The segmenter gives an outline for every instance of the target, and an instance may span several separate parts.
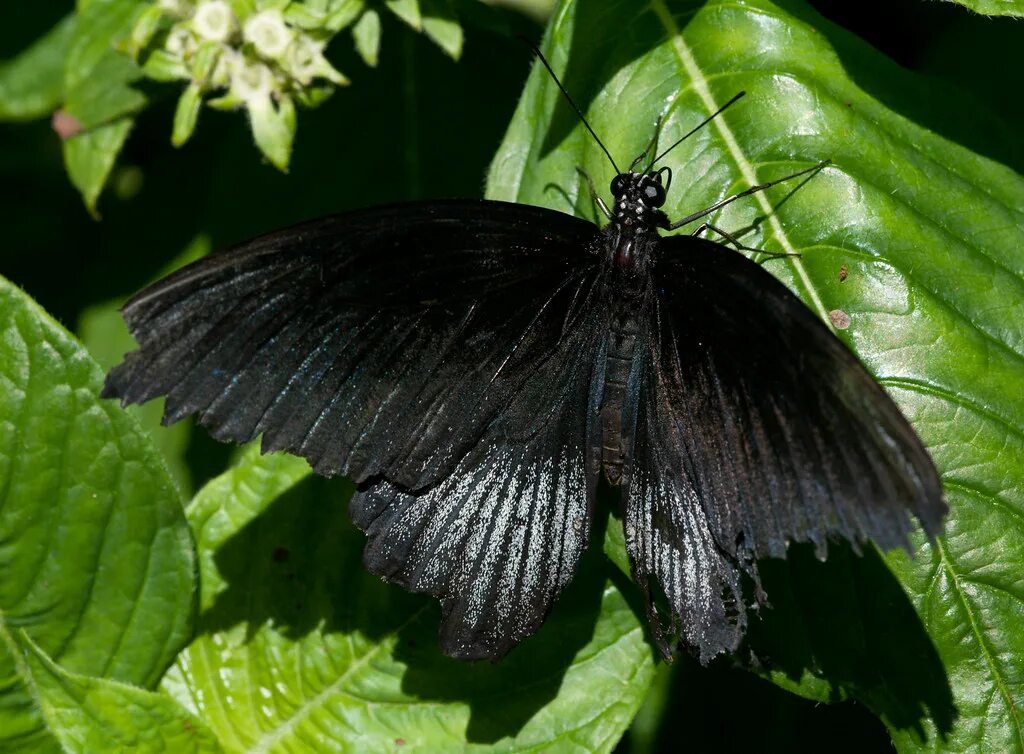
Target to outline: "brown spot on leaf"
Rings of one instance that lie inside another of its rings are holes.
[[[848,276],[849,272],[847,265],[843,264],[840,268],[838,274],[838,280],[841,282],[846,280]]]
[[[849,328],[851,321],[850,315],[840,309],[836,309],[829,312],[829,318],[832,324],[836,329],[843,330]]]
[[[76,135],[81,132],[82,128],[81,124],[75,117],[63,110],[58,110],[53,113],[51,120],[51,126],[54,131],[62,140],[66,140]]]

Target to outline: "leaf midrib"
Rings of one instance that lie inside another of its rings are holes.
[[[354,660],[340,676],[294,710],[291,714],[272,729],[259,738],[248,750],[251,754],[273,751],[276,744],[291,731],[311,712],[321,706],[322,702],[338,691],[353,674],[360,670],[382,651],[393,648],[390,639],[395,638],[401,631],[421,617],[432,605],[428,604],[412,612],[407,618],[377,641],[369,651]]]
[[[682,36],[681,32],[663,0],[652,0],[650,7],[662,25],[671,42],[672,49],[708,113],[716,112],[720,106],[715,100],[708,85],[708,81]],[[752,186],[759,183],[756,173],[728,125],[724,117],[718,117],[711,122],[718,132],[725,146],[741,173],[745,181]],[[814,310],[822,321],[828,322],[828,313],[802,262],[797,255],[787,259],[811,301]],[[796,255],[796,250],[763,192],[752,195],[766,216],[773,233],[786,253]]]
[[[993,680],[993,686],[1003,698],[1009,717],[1008,723],[1016,735],[1018,750],[1024,752],[1024,734],[1019,713],[1004,677],[997,665],[991,649],[979,625],[971,604],[961,585],[961,577],[947,551],[942,538],[939,538],[934,542],[943,567],[950,576],[953,589],[962,608],[967,616],[970,630],[975,639],[988,666]]]

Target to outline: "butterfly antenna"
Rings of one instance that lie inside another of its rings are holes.
[[[618,167],[609,151],[605,146],[588,122],[580,108],[576,104],[553,70],[551,66],[541,52],[534,44],[524,37],[521,37],[525,43],[529,46],[537,57],[545,67],[567,101],[573,109],[599,146],[608,158],[618,175],[622,172]]]
[[[630,172],[633,172],[636,167],[648,153],[653,154],[656,148],[658,139],[663,125],[666,113],[662,113],[658,118],[656,122],[654,132],[651,140],[641,153],[633,161],[630,166]]]
[[[686,139],[704,126],[745,95],[746,91],[740,91],[716,111],[658,155],[658,156],[652,159],[645,172],[650,172],[654,165],[665,156]]]

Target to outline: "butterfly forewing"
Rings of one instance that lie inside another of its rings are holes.
[[[643,586],[653,577],[667,597],[684,638],[706,658],[735,647],[745,619],[738,586],[743,570],[756,577],[755,558],[784,556],[788,541],[812,541],[823,557],[828,537],[841,537],[857,544],[871,539],[884,548],[906,545],[914,514],[931,537],[938,533],[946,510],[937,473],[925,449],[894,404],[847,348],[784,286],[747,258],[707,241],[684,237],[663,239],[652,272],[656,293],[648,319],[651,330],[648,368],[640,396],[635,453],[626,493],[625,532],[635,575]]]
[[[550,311],[575,300],[571,294],[597,262],[592,250],[596,229],[587,222],[549,210],[497,202],[450,201],[377,208],[325,218],[274,233],[194,263],[134,297],[123,312],[140,348],[109,374],[103,395],[137,403],[166,393],[165,420],[173,421],[195,412],[217,438],[244,442],[263,432],[264,449],[284,449],[309,459],[318,473],[346,473],[359,481],[379,475],[410,490],[428,486],[449,475],[466,451],[475,446],[487,424],[515,398],[522,384],[556,349],[569,311]],[[550,312],[545,328],[536,325],[542,311]]]

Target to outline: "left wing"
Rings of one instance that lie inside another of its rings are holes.
[[[938,476],[929,455],[896,406],[855,357],[783,284],[743,255],[699,238],[663,238],[652,274],[654,283],[649,360],[640,397],[633,464],[626,481],[625,538],[635,577],[645,591],[652,577],[665,593],[673,613],[673,626],[704,660],[736,647],[746,624],[740,574],[756,577],[756,558],[783,557],[790,541],[811,541],[823,558],[828,538],[839,536],[857,545],[872,539],[882,548],[907,547],[913,513],[931,538],[939,533],[946,509]],[[663,651],[669,651],[652,612],[654,633]]]

